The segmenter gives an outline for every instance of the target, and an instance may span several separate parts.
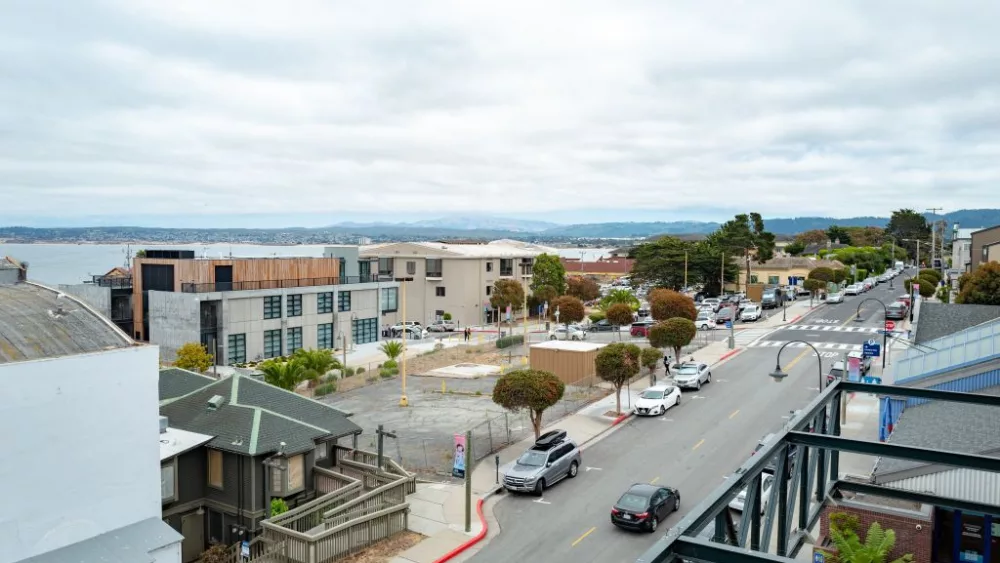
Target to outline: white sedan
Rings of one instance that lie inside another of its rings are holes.
[[[661,415],[665,413],[667,409],[680,404],[681,400],[681,392],[678,387],[662,384],[650,387],[643,391],[635,403],[634,411],[637,416],[652,416]]]
[[[760,319],[762,311],[760,307],[756,305],[748,304],[743,310],[740,314],[740,320],[746,322],[756,321]]]
[[[857,296],[861,291],[861,287],[857,284],[853,284],[848,286],[844,289],[844,295],[850,295]]]
[[[568,340],[581,341],[586,338],[586,333],[582,328],[575,326],[568,327],[558,327],[549,331],[549,340]]]
[[[838,292],[836,293],[831,293],[827,295],[825,302],[831,304],[840,303],[844,303],[844,295]]]
[[[712,313],[705,313],[703,312],[698,314],[695,323],[696,327],[700,330],[709,330],[717,328],[716,316]]]
[[[762,473],[761,492],[761,504],[760,502],[761,514],[765,511],[769,500],[774,478],[772,474]],[[742,512],[744,510],[748,495],[748,488],[745,488],[728,504],[731,509]]]

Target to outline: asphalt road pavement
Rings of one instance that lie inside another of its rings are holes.
[[[698,392],[685,392],[682,404],[661,417],[632,419],[583,451],[584,466],[577,478],[558,483],[540,498],[524,495],[507,495],[494,508],[501,532],[471,560],[477,563],[504,563],[508,561],[591,562],[633,561],[748,458],[761,436],[779,430],[787,421],[791,412],[806,405],[818,393],[817,367],[811,349],[787,349],[782,355],[782,367],[790,376],[778,384],[766,375],[774,368],[776,348],[750,347],[713,370],[713,382]],[[628,532],[614,528],[608,519],[611,506],[631,484],[643,481],[675,487],[680,491],[682,500],[679,512],[666,520],[656,534]],[[858,302],[873,296],[888,304],[903,291],[898,288],[888,291],[880,288],[837,305],[822,307],[802,318],[796,325],[808,325],[823,320],[869,327],[882,325],[881,306],[877,315],[870,313],[862,324],[852,321]],[[803,330],[784,328],[762,337],[788,340],[813,338]],[[824,375],[834,359],[821,359]]]

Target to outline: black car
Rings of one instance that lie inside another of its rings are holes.
[[[733,307],[723,307],[719,309],[716,315],[716,323],[720,325],[735,320],[735,313]]]
[[[611,523],[624,529],[643,530],[651,533],[655,532],[660,522],[666,520],[669,515],[677,510],[680,504],[680,494],[676,489],[648,484],[634,484],[615,504],[611,511]]]
[[[602,319],[602,320],[592,323],[587,327],[587,332],[595,332],[614,331],[619,328],[612,324],[606,319]]]

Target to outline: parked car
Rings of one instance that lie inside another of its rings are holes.
[[[843,361],[835,361],[827,376],[827,383],[828,385],[834,381],[840,379],[847,380],[847,368]],[[852,358],[858,358],[861,362],[860,367],[861,375],[863,376],[869,373],[872,365],[872,358],[863,356],[862,352],[856,351],[848,352],[848,361]]]
[[[699,391],[703,384],[711,383],[711,379],[712,375],[708,365],[689,362],[687,362],[680,365],[680,366],[673,375],[674,384],[681,388],[692,388]]]
[[[908,310],[912,305],[912,299],[910,294],[904,294],[897,297],[896,300],[900,302],[905,304]]]
[[[643,391],[635,403],[634,413],[638,416],[654,416],[664,414],[668,408],[681,404],[681,392],[679,388],[671,385],[662,384],[650,387]]]
[[[886,307],[885,316],[885,320],[901,320],[906,318],[908,313],[908,308],[906,304],[900,301],[896,301]]]
[[[632,323],[630,330],[630,335],[634,337],[647,337],[649,328],[655,324],[655,322],[651,320],[644,320]]]
[[[699,312],[695,321],[696,327],[700,330],[707,330],[715,328],[717,325],[716,319],[714,314],[709,312]]]
[[[852,284],[847,286],[844,290],[844,294],[847,295],[856,296],[860,294],[862,290],[860,284]]]
[[[744,322],[754,322],[760,319],[762,314],[761,308],[754,304],[748,304],[743,310],[740,314],[740,320]]]
[[[829,293],[824,301],[829,304],[844,303],[844,295],[838,291],[833,293]]]
[[[404,331],[408,339],[424,339],[427,335],[427,331],[417,322],[408,321],[406,325],[398,324],[390,328],[390,332],[393,338],[399,338],[403,336]]]
[[[590,332],[597,332],[614,331],[619,328],[612,324],[606,319],[602,319],[598,321],[590,324],[587,329]]]
[[[763,473],[761,479],[761,502],[760,504],[762,515],[766,509],[770,496],[774,481],[774,474]],[[746,487],[728,504],[731,509],[742,512],[745,507],[750,487]]]
[[[432,323],[425,329],[429,332],[452,332],[456,330],[457,325],[451,321],[440,320]]]
[[[761,299],[761,305],[763,309],[769,309],[781,307],[785,301],[784,293],[777,288],[768,288],[763,291]]]
[[[702,305],[708,305],[712,307],[713,312],[717,312],[720,308],[721,300],[718,298],[707,298],[702,301]]]
[[[561,326],[553,328],[548,332],[549,340],[567,340],[580,341],[586,339],[586,331],[582,329],[582,327],[575,325],[567,326]]]
[[[581,451],[575,442],[568,438],[564,430],[554,430],[541,435],[531,447],[526,451],[504,472],[503,485],[506,490],[513,492],[532,492],[540,496],[546,488],[565,478],[573,478],[577,476],[582,460]]]
[[[679,508],[680,502],[680,494],[676,489],[648,484],[634,484],[620,497],[611,510],[611,523],[621,528],[646,531],[652,533],[656,531],[658,524]]]
[[[788,478],[790,479],[794,472],[797,455],[797,445],[789,445],[786,451],[786,462],[788,469]],[[775,439],[775,434],[771,433],[764,436],[758,443],[752,453],[752,455],[755,455]],[[767,464],[763,471],[772,475],[776,474],[777,468],[777,458],[772,458]]]

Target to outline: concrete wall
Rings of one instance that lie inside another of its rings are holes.
[[[342,276],[354,277],[359,276],[359,246],[343,245],[335,246],[325,247],[323,256],[329,258],[345,258],[345,271],[341,272]],[[377,275],[377,261],[373,266],[372,275]]]
[[[0,464],[0,497],[9,509],[0,513],[0,563],[10,563],[51,551],[151,517],[160,517],[160,481],[158,407],[158,349],[153,346],[140,346],[112,351],[37,361],[0,364],[0,385],[5,390],[0,396],[0,436],[4,436],[4,463]]]
[[[60,291],[78,298],[89,305],[107,318],[111,318],[111,288],[103,287],[92,284],[73,284],[71,285],[58,285],[59,292]]]
[[[12,285],[18,282],[19,269],[15,268],[5,267],[0,267],[0,285]]]
[[[158,345],[163,359],[169,361],[175,357],[178,349],[187,342],[201,342],[200,321],[200,304],[204,294],[194,294],[156,291],[149,291],[148,296],[149,343]]]
[[[983,250],[985,246],[988,249],[985,261],[998,260],[1000,256],[995,256],[1000,252],[1000,248],[993,245],[1000,245],[1000,226],[999,226],[972,233],[971,256],[971,265],[970,270],[975,270],[983,261]]]
[[[151,558],[154,563],[175,563],[181,560],[181,542],[176,542],[176,543],[154,550],[150,554]]]

